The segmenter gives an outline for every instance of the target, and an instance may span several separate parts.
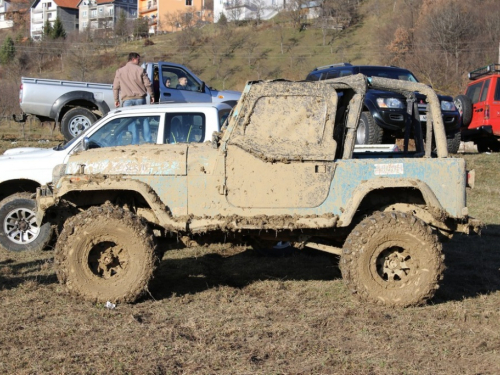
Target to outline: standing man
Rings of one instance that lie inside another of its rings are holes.
[[[140,59],[140,55],[132,51],[129,55],[127,64],[116,71],[113,85],[113,89],[115,104],[116,108],[120,106],[119,93],[121,97],[123,107],[146,104],[146,95],[149,94],[151,99],[151,103],[154,103],[154,95],[152,89],[152,84],[143,68],[139,67]]]
[[[139,66],[140,60],[140,55],[134,52],[130,52],[128,57],[128,61],[126,65],[116,71],[113,86],[113,92],[116,107],[120,107],[120,95],[123,107],[146,104],[146,97],[149,93],[151,102],[154,103],[154,95],[151,82],[143,68]],[[151,142],[151,134],[148,120],[144,118],[143,129],[143,137],[145,142]],[[136,126],[131,124],[128,129],[132,132],[133,144],[139,144],[139,135]]]

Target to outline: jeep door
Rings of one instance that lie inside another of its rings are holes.
[[[489,108],[487,105],[487,101],[489,89],[491,85],[492,78],[490,76],[488,79],[482,80],[475,83],[471,85],[467,88],[466,95],[471,99],[473,106],[473,113],[472,120],[469,126],[469,130],[475,128],[485,125],[489,125]]]
[[[336,91],[330,86],[305,83],[282,82],[274,84],[272,93],[269,86],[255,84],[240,107],[241,117],[237,119],[227,144],[225,163],[226,185],[226,199],[230,205],[245,209],[250,208],[307,208],[320,206],[327,198],[335,167],[334,161],[336,146],[333,136],[333,130],[337,100]]]

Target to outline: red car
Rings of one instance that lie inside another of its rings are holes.
[[[478,146],[479,151],[493,150],[500,151],[500,64],[493,64],[471,71],[468,75],[470,80],[465,95],[460,95],[455,98],[455,104],[462,114],[463,127],[462,132],[462,139],[475,141]]]

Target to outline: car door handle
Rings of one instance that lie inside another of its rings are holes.
[[[170,97],[171,95],[171,93],[168,93],[164,92],[163,95],[164,96]]]
[[[485,109],[482,108],[480,109],[475,110],[475,112],[481,112]]]

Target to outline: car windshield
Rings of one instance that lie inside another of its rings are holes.
[[[369,77],[375,76],[376,77],[386,78],[414,82],[418,82],[417,78],[409,71],[402,69],[386,69],[379,67],[360,67],[360,73],[361,73]]]

